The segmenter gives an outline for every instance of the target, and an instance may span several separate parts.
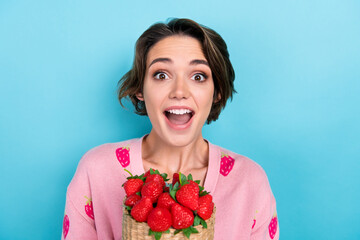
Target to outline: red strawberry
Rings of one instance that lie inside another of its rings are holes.
[[[275,236],[277,229],[278,222],[277,217],[277,213],[275,212],[268,227],[269,231],[270,238],[273,239]]]
[[[178,173],[174,173],[173,175],[172,184],[173,186],[177,183],[175,182],[179,182],[179,174]]]
[[[146,178],[151,175],[150,170],[149,170],[145,172],[144,177]]]
[[[142,188],[141,190],[141,194],[143,197],[147,197],[150,198],[153,203],[155,203],[160,195],[163,191],[163,187],[160,182],[152,181],[151,182],[145,183]]]
[[[193,223],[194,221],[194,217],[193,212],[189,209],[177,203],[174,203],[171,208],[172,222],[172,226],[176,229],[182,229],[190,227]]]
[[[88,216],[92,219],[94,219],[93,207],[92,203],[92,199],[87,197],[88,196],[84,196],[87,200],[85,207],[85,211]]]
[[[230,156],[223,153],[222,153],[220,169],[220,173],[224,176],[227,176],[230,172],[232,169],[234,165],[235,160]]]
[[[129,147],[123,147],[116,149],[116,155],[118,160],[122,166],[123,167],[127,167],[129,164],[130,162],[129,149],[130,151]]]
[[[176,193],[176,198],[178,202],[184,206],[189,208],[192,210],[196,210],[198,206],[199,196],[199,188],[198,184],[191,180],[190,179],[189,184],[182,185],[180,188]]]
[[[131,215],[136,221],[140,222],[144,222],[146,221],[149,214],[153,208],[152,202],[151,199],[147,198],[148,197],[143,197],[135,204],[131,210]]]
[[[141,179],[137,178],[132,178],[128,180],[124,183],[124,188],[127,196],[129,196],[136,193],[136,192],[140,192],[142,187],[144,183]]]
[[[172,222],[172,217],[170,212],[168,209],[160,207],[157,207],[153,209],[148,216],[147,222],[149,226],[152,231],[161,232],[168,230],[171,226]]]
[[[159,197],[157,202],[157,206],[160,207],[166,208],[170,210],[172,205],[177,202],[172,198],[168,192],[166,192],[162,193]]]
[[[131,207],[133,207],[141,198],[140,196],[136,194],[131,194],[133,195],[128,196],[125,201],[125,205]]]
[[[160,174],[153,174],[149,176],[146,179],[145,183],[152,182],[150,181],[155,181],[161,183],[161,184],[164,188],[165,185],[165,182],[163,178]]]
[[[204,220],[206,220],[210,218],[213,212],[214,204],[212,201],[212,195],[211,197],[210,193],[199,198],[199,206],[197,210],[197,214]]]
[[[63,234],[65,240],[68,233],[70,224],[68,215],[65,215],[63,221]]]

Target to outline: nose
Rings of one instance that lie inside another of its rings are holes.
[[[172,87],[169,97],[172,98],[181,99],[188,98],[190,94],[188,83],[187,84],[186,78],[182,77],[176,77],[172,84],[171,89]]]

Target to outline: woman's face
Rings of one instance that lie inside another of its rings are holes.
[[[196,39],[188,36],[183,36],[175,35],[161,40],[157,43],[149,50],[147,58],[145,79],[144,80],[143,93],[137,94],[137,97],[145,102],[146,109],[153,128],[150,134],[154,134],[162,140],[173,146],[185,146],[192,142],[202,138],[201,130],[209,114],[213,102],[214,86],[211,70],[205,57],[202,51],[200,42]]]

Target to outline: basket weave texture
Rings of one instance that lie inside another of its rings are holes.
[[[154,240],[156,237],[148,235],[149,231],[149,225],[145,222],[138,222],[130,216],[128,212],[124,207],[123,210],[122,234],[122,240]],[[212,215],[210,219],[206,220],[207,225],[207,229],[203,228],[201,224],[195,227],[200,233],[195,233],[190,235],[190,240],[214,240],[214,236],[215,214],[216,210],[215,206]],[[176,240],[188,240],[185,235],[181,232],[175,235],[174,234],[175,230],[172,226],[170,229],[170,233],[163,233],[161,239],[162,240],[169,240],[167,239]]]

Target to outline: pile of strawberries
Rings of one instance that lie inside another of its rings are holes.
[[[127,178],[128,180],[123,184],[126,194],[125,207],[136,221],[141,222],[146,222],[150,228],[149,235],[154,235],[157,240],[161,238],[162,233],[168,233],[171,226],[176,229],[175,234],[182,231],[188,239],[192,233],[199,233],[195,227],[200,224],[205,228],[207,228],[206,220],[210,218],[213,212],[214,204],[212,200],[212,196],[201,187],[199,180],[194,181],[190,173],[187,177],[180,173],[175,173],[171,184],[166,185],[167,178],[167,174],[162,174],[157,170],[151,169],[140,176],[134,176],[129,172],[131,176]]]

